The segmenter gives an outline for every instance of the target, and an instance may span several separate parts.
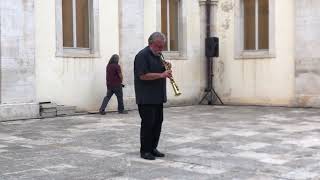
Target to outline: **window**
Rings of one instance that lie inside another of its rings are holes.
[[[165,34],[167,38],[167,43],[165,47],[166,52],[167,51],[178,51],[179,49],[179,33],[178,35],[179,29],[179,0],[161,0],[161,32]]]
[[[251,50],[268,49],[269,45],[269,23],[268,18],[269,20],[269,7],[268,0],[244,0],[243,2],[244,24],[244,50]]]
[[[56,0],[56,12],[57,46],[57,56],[78,57],[87,57],[98,56],[98,15],[94,12],[98,12],[98,0]]]
[[[274,22],[275,24],[274,15],[274,0],[237,0],[235,5],[236,9],[235,28],[236,54],[235,52],[236,57],[241,58],[266,58],[275,56],[274,49]]]
[[[78,48],[89,48],[89,8],[88,0],[62,0],[62,7],[63,41],[63,47]]]

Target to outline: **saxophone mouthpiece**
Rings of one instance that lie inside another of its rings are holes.
[[[162,60],[164,60],[164,57],[162,53],[160,52],[159,54]]]

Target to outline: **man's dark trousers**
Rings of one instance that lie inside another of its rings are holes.
[[[141,122],[140,137],[141,148],[140,149],[140,153],[151,152],[152,152],[152,150],[157,148],[161,132],[161,130],[163,119],[163,104],[152,105],[140,104],[138,106],[140,116],[142,120]]]
[[[118,112],[122,112],[124,109],[123,99],[123,95],[122,86],[118,86],[120,87],[116,87],[108,88],[107,93],[107,94],[104,98],[102,104],[100,108],[100,112],[103,111],[105,111],[105,109],[107,106],[107,105],[113,94],[115,94],[117,98],[118,104]]]

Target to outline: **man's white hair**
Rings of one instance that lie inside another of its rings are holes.
[[[148,41],[148,43],[149,45],[153,43],[155,40],[160,39],[165,42],[166,42],[166,37],[163,33],[159,32],[154,32],[149,36]]]

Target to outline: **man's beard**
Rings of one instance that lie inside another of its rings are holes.
[[[157,53],[154,53],[155,56],[161,56],[161,52]]]
[[[161,56],[161,52],[155,53],[157,52],[154,52],[151,48],[151,50],[153,54],[153,55],[157,56]]]

